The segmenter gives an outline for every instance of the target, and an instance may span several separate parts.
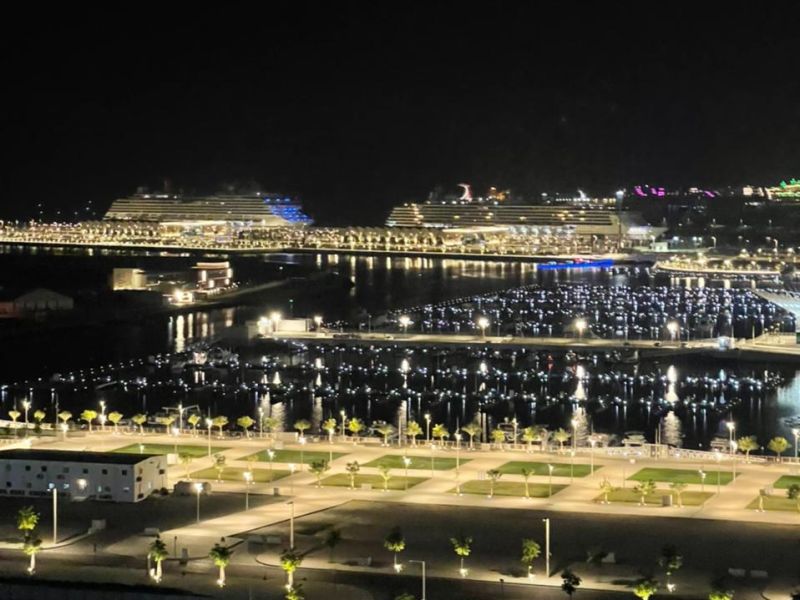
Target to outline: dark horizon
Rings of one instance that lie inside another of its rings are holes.
[[[68,29],[59,19],[22,21],[2,42],[8,63],[2,217],[30,218],[41,201],[47,212],[78,210],[90,200],[102,212],[113,199],[170,179],[176,189],[211,191],[224,182],[254,180],[272,191],[301,195],[308,211],[321,223],[380,224],[394,203],[423,200],[431,188],[471,181],[478,190],[494,185],[528,195],[548,191],[608,194],[618,187],[645,183],[667,186],[771,185],[800,174],[800,53],[790,27],[798,15],[797,8],[734,3],[725,7],[680,8],[633,5],[500,4],[475,13],[451,2],[433,7],[347,3],[335,7],[278,3],[265,15],[194,10],[192,14],[140,14],[107,17],[103,28],[86,23]]]

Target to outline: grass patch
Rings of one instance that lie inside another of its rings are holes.
[[[175,444],[146,444],[140,444],[133,444],[113,450],[115,453],[138,454],[168,454],[176,452],[176,446],[178,454],[187,454],[193,457],[201,457],[208,456],[208,446]],[[211,446],[211,452],[212,454],[228,450],[228,448]]]
[[[330,452],[320,451],[306,451],[302,452],[295,450],[286,450],[280,449],[274,451],[273,463],[279,463],[310,464],[311,462],[319,460],[329,460],[331,456]],[[250,461],[269,462],[269,457],[266,449],[239,459],[237,459],[243,461]],[[333,460],[346,455],[345,453],[339,453],[335,452],[332,454]]]
[[[541,462],[511,461],[502,465],[498,469],[502,474],[521,475],[522,468],[527,468],[533,470],[533,476],[549,476],[549,469],[548,464],[553,465],[553,476],[562,477],[570,477],[571,469],[569,463],[559,463],[553,462],[549,463]],[[575,463],[573,466],[574,477],[584,477],[591,474],[591,464]],[[601,466],[595,466],[595,471],[601,468]]]
[[[510,496],[525,497],[525,486],[523,482],[498,481],[494,486],[494,495],[503,496]],[[488,496],[490,491],[490,480],[470,480],[461,484],[461,492],[464,493],[482,495]],[[535,483],[529,483],[528,487],[530,497],[543,498],[551,496],[549,484]],[[568,486],[553,484],[552,487],[552,496]],[[450,492],[455,492],[457,488],[453,488]]]
[[[380,464],[385,464],[394,469],[405,469],[403,461],[403,455],[395,454],[386,454],[361,466],[377,468]],[[409,456],[410,460],[409,469],[427,470],[431,470],[431,461],[430,456]],[[447,457],[441,457],[434,455],[434,459],[433,466],[434,470],[449,470],[455,468],[457,462],[455,458]],[[470,462],[470,459],[460,459],[460,466]]]
[[[773,495],[764,497],[763,508],[770,511],[790,511],[800,513],[800,505],[797,500],[789,499],[784,496],[778,496]],[[759,505],[759,501],[756,497],[747,507],[749,509],[757,510]]]
[[[787,489],[795,484],[800,486],[800,476],[784,475],[777,480],[773,485],[774,488],[783,489]]]
[[[702,484],[702,480],[698,470],[661,468],[643,468],[628,478],[630,481],[646,481],[650,480],[669,483],[680,482],[688,484]],[[726,485],[732,481],[733,477],[731,471],[713,471],[705,470],[706,476],[705,481],[705,485],[717,485],[717,476],[719,473],[719,480],[721,485]]]
[[[362,474],[358,474],[355,478],[355,487],[359,488],[364,484],[371,484],[372,488],[382,490],[384,485],[383,479],[380,475]],[[322,479],[322,486],[350,487],[350,476],[346,473],[340,473]],[[404,490],[406,487],[406,477],[392,477],[388,482],[388,490]],[[416,477],[408,477],[407,481],[408,489],[426,480],[426,478]]]
[[[253,481],[257,483],[266,483],[280,479],[288,475],[290,471],[284,470],[256,469],[252,469]],[[245,483],[244,474],[247,469],[239,467],[234,467],[226,466],[222,473],[220,478],[224,481],[231,481]],[[192,479],[201,479],[217,481],[217,471],[213,468],[209,468],[191,473]]]
[[[626,503],[639,503],[641,497],[630,488],[618,488],[609,493],[608,498],[609,502],[613,503],[617,502]],[[682,502],[684,506],[699,506],[715,494],[711,492],[684,491],[682,495]],[[645,496],[645,503],[649,505],[656,505],[660,506],[662,503],[662,496],[673,495],[673,505],[678,506],[677,496],[671,493],[670,489],[656,489],[655,493]],[[595,500],[601,502],[605,499],[601,493]]]

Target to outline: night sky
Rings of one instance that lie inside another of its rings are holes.
[[[196,3],[181,12],[165,12],[164,5],[136,4],[137,12],[24,14],[5,21],[1,43],[4,57],[3,172],[0,182],[1,216],[28,218],[42,201],[48,213],[79,208],[90,199],[102,212],[114,198],[131,193],[142,184],[158,189],[168,177],[176,190],[208,192],[227,182],[256,180],[269,190],[298,194],[319,223],[380,224],[394,203],[423,199],[434,186],[470,181],[479,189],[491,184],[529,194],[580,189],[599,195],[640,182],[667,186],[777,183],[780,179],[800,176],[800,10],[788,3],[715,3],[700,9],[696,3],[542,2],[487,3],[479,10],[466,3],[331,3],[324,5],[269,2],[256,11],[201,10]]]

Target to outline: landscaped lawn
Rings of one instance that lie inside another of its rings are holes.
[[[549,476],[549,469],[548,464],[553,464],[553,476],[562,477],[570,477],[571,468],[569,463],[554,462],[550,463],[540,462],[510,461],[499,467],[499,471],[504,474],[522,475],[521,470],[524,468],[532,469],[535,476]],[[585,477],[591,473],[591,465],[582,463],[574,463],[574,477]],[[595,471],[602,467],[595,465]]]
[[[290,472],[286,470],[274,470],[257,468],[259,469],[252,469],[253,481],[257,483],[267,483],[287,476]],[[247,469],[239,467],[226,466],[222,473],[220,478],[224,481],[232,481],[244,483],[245,479],[244,474]],[[215,468],[209,468],[191,473],[192,479],[204,479],[213,481],[217,481],[218,476]]]
[[[388,454],[382,456],[363,465],[365,467],[377,467],[382,464],[388,465],[391,469],[405,469],[403,461],[403,455],[397,454]],[[409,456],[410,460],[409,469],[431,470],[431,460],[430,456]],[[434,470],[447,470],[456,468],[456,459],[449,457],[441,457],[434,455],[433,466]],[[460,465],[470,462],[470,459],[460,459]]]
[[[494,494],[500,496],[512,496],[525,497],[525,487],[524,482],[499,481],[494,484]],[[490,487],[490,480],[470,480],[461,484],[461,492],[470,494],[489,495]],[[536,483],[528,483],[530,497],[540,498],[549,497],[551,488],[548,484]],[[568,486],[552,484],[552,494],[554,495]],[[451,492],[455,493],[456,488],[452,488]]]
[[[279,449],[274,451],[273,463],[301,464],[301,452],[296,450],[289,450]],[[331,453],[324,451],[309,451],[302,452],[302,463],[309,464],[314,461],[319,460],[330,460]],[[248,461],[252,461],[269,462],[269,458],[266,450],[253,454],[237,460]],[[333,460],[345,455],[345,453],[334,453],[332,454]]]
[[[200,457],[208,455],[208,445],[160,444],[146,444],[133,444],[113,450],[112,452],[134,454],[166,454],[175,453],[177,448],[177,454],[187,454],[193,457]],[[229,448],[211,446],[211,453],[213,454],[227,450]]]
[[[640,503],[640,496],[634,492],[632,488],[618,488],[609,493],[608,500],[612,503],[617,502]],[[682,495],[682,502],[684,506],[697,506],[701,505],[708,499],[714,495],[713,492],[684,491]],[[662,496],[673,495],[673,506],[678,506],[677,496],[668,489],[656,489],[654,493],[645,497],[645,503],[652,505],[662,505]],[[602,494],[595,499],[599,502],[602,502],[604,498]]]
[[[800,507],[797,500],[789,499],[785,496],[770,495],[772,496],[765,496],[764,499],[763,506],[765,510],[776,511],[787,511],[800,512]],[[757,497],[746,507],[749,509],[757,509],[759,503]]]
[[[364,484],[370,484],[373,489],[383,489],[384,483],[383,479],[380,475],[362,474],[358,474],[355,478],[355,487],[359,488]],[[325,486],[350,487],[350,476],[346,473],[340,473],[322,479],[321,484]],[[406,486],[406,478],[401,476],[396,477],[391,477],[387,486],[389,490],[404,490]],[[426,478],[418,477],[407,477],[408,489],[426,480]]]
[[[685,469],[655,468],[643,468],[627,479],[634,481],[646,481],[650,480],[669,483],[678,482],[701,485],[702,481],[699,470]],[[732,481],[732,473],[729,471],[713,471],[705,470],[706,475],[705,485],[717,486],[717,475],[719,472],[719,481],[721,485],[726,485]]]
[[[773,485],[774,488],[783,489],[788,489],[791,485],[795,484],[800,485],[800,476],[784,475],[777,480]]]

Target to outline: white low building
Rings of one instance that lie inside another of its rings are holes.
[[[28,449],[13,449],[0,452],[0,496],[44,496],[57,489],[59,494],[67,495],[74,499],[95,499],[119,502],[138,502],[167,486],[167,457],[163,455]]]

